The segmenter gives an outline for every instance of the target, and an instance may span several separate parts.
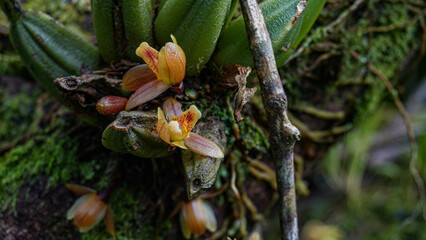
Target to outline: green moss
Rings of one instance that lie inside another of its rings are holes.
[[[224,125],[225,134],[227,138],[227,144],[226,148],[229,148],[234,144],[235,140],[234,131],[233,133],[232,125],[236,122],[234,121],[233,112],[229,109],[225,108],[226,104],[223,100],[222,102],[217,100],[212,103],[212,102],[206,99],[200,99],[197,104],[200,106],[200,110],[207,116],[214,116],[218,118]],[[229,96],[227,97],[223,97],[223,99],[228,98]]]
[[[237,125],[239,125],[240,133],[240,138],[245,149],[249,151],[254,150],[256,150],[260,152],[265,153],[268,151],[269,147],[269,142],[264,133],[259,127],[255,126],[249,117],[244,117],[243,121],[242,121]]]
[[[3,89],[0,89],[0,147],[8,144],[14,141],[26,132],[29,128],[31,124],[35,117],[33,114],[36,102],[35,98],[40,94],[39,90],[37,89],[31,93],[28,94],[23,92],[13,97],[8,92]]]
[[[95,134],[76,134],[70,135],[64,134],[81,122],[73,118],[58,117],[66,111],[62,108],[58,111],[56,119],[43,129],[33,122],[46,114],[40,110],[35,110],[36,98],[39,94],[38,90],[31,94],[21,93],[12,98],[6,91],[0,90],[1,101],[0,110],[6,114],[0,114],[0,133],[1,139],[6,139],[10,142],[31,130],[27,141],[0,156],[0,204],[3,212],[7,209],[13,210],[17,200],[18,194],[24,186],[30,186],[47,176],[49,179],[46,187],[58,184],[64,184],[69,182],[88,186],[98,190],[105,188],[110,182],[113,174],[105,174],[106,170],[118,164],[119,155],[106,150],[83,156],[79,155],[86,150],[87,142],[100,142],[97,146],[101,147],[99,136]],[[144,196],[143,184],[136,186],[122,183],[114,193],[110,201],[115,217],[117,236],[121,239],[154,239],[157,229],[167,229],[171,228],[171,223],[166,221],[159,223],[155,222],[155,216],[146,216],[146,207],[140,203]],[[82,235],[82,239],[106,239],[110,238],[103,224],[99,224],[94,230]],[[46,105],[52,102],[48,100]]]
[[[0,158],[0,202],[2,202],[3,210],[9,207],[14,207],[17,195],[21,187],[25,184],[30,184],[38,179],[42,175],[46,174],[51,176],[49,183],[53,184],[61,180],[65,182],[69,180],[72,175],[69,168],[78,168],[83,166],[74,164],[78,145],[74,140],[66,138],[58,139],[59,131],[53,135],[38,136],[31,139],[23,145],[16,147]]]
[[[63,134],[79,122],[74,119],[65,120],[59,117],[42,130],[39,125],[40,120],[45,114],[42,110],[54,101],[48,99],[44,105],[36,109],[38,90],[28,94],[23,92],[14,97],[10,96],[5,90],[0,90],[0,112],[0,137],[3,149],[11,144],[16,146],[0,157],[0,205],[4,210],[8,208],[14,209],[18,193],[23,186],[29,186],[45,176],[49,176],[48,187],[54,184],[63,184],[71,181],[83,184],[89,181],[97,181],[99,186],[105,186],[109,180],[109,176],[100,173],[107,152],[92,157],[88,160],[78,158],[78,153],[81,147],[81,137],[74,138]],[[62,108],[57,112],[58,116],[66,110]]]
[[[313,101],[308,96],[322,96],[321,102],[316,107],[334,108],[339,106],[355,116],[354,122],[358,122],[375,111],[379,105],[389,94],[380,78],[369,70],[365,63],[370,63],[392,81],[393,85],[398,85],[399,80],[397,75],[405,59],[411,50],[418,48],[422,32],[419,21],[415,22],[412,20],[417,16],[405,4],[392,1],[385,2],[371,1],[360,6],[358,10],[344,20],[330,32],[327,29],[327,25],[339,17],[342,11],[322,11],[318,23],[322,25],[314,28],[303,44],[305,51],[288,65],[280,69],[280,74],[286,81],[286,89],[291,105]],[[323,61],[313,70],[308,70],[314,65],[319,56],[324,54],[329,54],[333,56]],[[353,82],[358,82],[359,84],[339,86],[336,82],[342,83]],[[351,51],[360,54],[360,60],[354,57]],[[372,28],[381,28],[380,31],[371,31]],[[330,69],[334,69],[332,73],[325,71]],[[353,86],[352,93],[347,89]],[[323,45],[326,50],[321,50]],[[342,3],[343,8],[346,3]]]
[[[104,176],[100,174],[101,166],[99,159],[94,158],[89,161],[78,161],[79,140],[68,137],[62,137],[61,134],[69,129],[69,125],[61,119],[52,125],[53,132],[46,129],[37,135],[30,138],[25,144],[15,147],[0,158],[0,202],[4,210],[8,207],[14,207],[19,190],[25,185],[30,185],[44,176],[49,176],[48,186],[59,183],[61,184],[78,179],[79,184],[94,180],[95,176]],[[101,184],[107,181],[102,179],[107,177],[102,177],[98,180]]]

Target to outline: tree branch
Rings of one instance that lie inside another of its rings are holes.
[[[294,173],[293,150],[295,142],[300,139],[300,133],[298,129],[292,125],[287,116],[287,99],[277,69],[271,42],[263,17],[256,0],[240,0],[241,7],[243,14],[250,46],[258,76],[260,81],[263,101],[267,115],[269,127],[271,132],[270,139],[272,155],[276,164],[276,170],[280,210],[279,214],[282,234],[282,240],[293,240],[298,239],[297,214],[296,207],[296,199],[294,181]]]

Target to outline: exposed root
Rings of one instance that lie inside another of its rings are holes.
[[[344,119],[345,115],[344,111],[340,111],[334,112],[324,110],[315,108],[315,107],[304,105],[300,106],[292,106],[291,108],[292,110],[296,110],[301,112],[306,113],[318,118],[330,120],[340,120]]]
[[[320,130],[314,131],[310,130],[308,126],[307,126],[298,119],[293,115],[289,112],[289,117],[294,125],[299,129],[304,137],[305,138],[307,138],[316,143],[333,143],[334,141],[333,137],[347,132],[352,129],[351,125],[338,126],[331,128],[327,130]]]
[[[251,218],[254,221],[262,221],[264,220],[264,216],[258,212],[257,208],[256,207],[249,197],[244,193],[242,195],[242,200],[248,211],[250,212]]]
[[[236,177],[235,165],[231,162],[231,183],[230,185],[231,189],[235,195],[236,199],[239,200],[241,199],[241,197],[237,187],[236,186],[236,179],[237,175]]]
[[[250,166],[249,170],[252,175],[257,178],[268,183],[275,192],[277,189],[276,176],[275,171],[265,164],[259,161],[253,160],[251,160],[247,158],[246,160],[249,164]]]

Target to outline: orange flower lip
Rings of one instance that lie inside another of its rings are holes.
[[[123,77],[123,87],[128,90],[136,91],[130,98],[126,106],[126,110],[129,110],[153,99],[175,84],[181,83],[185,76],[186,56],[182,49],[178,44],[174,36],[171,36],[173,42],[168,43],[158,51],[145,42],[141,43],[135,53],[142,58],[147,63],[135,67],[129,70]]]
[[[171,145],[179,147],[183,149],[188,149],[196,153],[206,156],[216,158],[223,158],[224,155],[221,149],[213,142],[195,133],[190,132],[201,117],[201,112],[193,104],[186,112],[182,112],[180,103],[173,99],[167,99],[163,105],[163,110],[158,107],[158,115],[157,130],[161,139]]]

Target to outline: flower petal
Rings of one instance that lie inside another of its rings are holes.
[[[171,116],[180,116],[183,112],[181,108],[182,108],[182,106],[179,102],[172,98],[168,98],[163,104],[163,109],[167,120],[170,121],[171,121]]]
[[[217,221],[213,210],[209,204],[201,200],[200,199],[202,206],[203,204],[204,209],[206,213],[207,226],[206,224],[207,229],[211,232],[215,232],[217,228]]]
[[[133,108],[149,101],[153,99],[168,89],[170,86],[158,79],[150,82],[144,85],[140,88],[134,93],[131,96],[128,101],[125,109],[128,111],[129,110]]]
[[[172,84],[176,84],[181,82],[184,79],[185,75],[186,57],[184,52],[182,48],[178,45],[174,43],[167,43],[165,47],[166,51],[166,56],[167,64],[169,67],[170,74],[172,78],[170,80]]]
[[[167,143],[170,144],[170,138],[168,126],[168,122],[166,120],[163,111],[160,109],[162,108],[158,108],[158,116],[157,127],[157,131],[159,135],[160,138]]]
[[[172,85],[172,81],[173,77],[172,72],[171,72],[167,61],[166,54],[166,50],[163,46],[160,51],[159,53],[158,70],[158,78],[162,80],[163,82],[167,84]]]
[[[113,236],[115,236],[115,231],[114,220],[113,213],[111,208],[112,207],[108,205],[105,215],[104,219],[104,223],[109,233]]]
[[[86,232],[91,229],[104,218],[106,212],[107,206],[103,201],[99,199],[98,195],[95,193],[91,193],[85,200],[81,202],[75,211],[74,220],[75,225],[78,227],[80,232]]]
[[[182,128],[182,132],[185,134],[189,133],[192,129],[196,123],[201,117],[201,113],[197,108],[196,106],[192,105],[191,106],[188,110],[183,113],[178,117],[172,117],[172,120],[177,120]]]
[[[185,239],[189,239],[191,237],[191,233],[189,229],[188,228],[188,227],[184,218],[184,212],[182,211],[181,210],[179,219],[182,233]]]
[[[221,158],[225,157],[221,149],[213,142],[195,133],[189,133],[189,137],[184,139],[185,143],[185,146],[192,151],[201,155],[202,155],[215,158]]]
[[[66,187],[77,195],[80,196],[89,193],[95,193],[96,191],[90,188],[84,186],[73,184],[66,184]]]
[[[136,53],[139,57],[143,58],[143,59],[145,62],[158,77],[158,68],[159,54],[157,50],[149,46],[149,44],[145,42],[142,42],[138,48],[137,47]]]
[[[130,91],[135,91],[141,87],[142,86],[149,82],[157,79],[157,76],[151,69],[147,64],[142,64],[132,68],[125,73],[122,79],[122,87]]]
[[[73,205],[68,211],[66,216],[68,220],[70,220],[74,218],[75,214],[75,212],[77,208],[81,203],[82,202],[90,196],[90,194],[85,194],[87,195],[84,195],[77,199]]]
[[[178,141],[183,140],[184,137],[186,137],[186,135],[184,135],[182,130],[180,127],[179,123],[176,121],[172,121],[168,123],[168,128],[170,136],[170,140],[173,141]]]
[[[183,212],[184,220],[189,230],[193,233],[197,235],[200,235],[204,233],[206,229],[206,215],[205,210],[202,206],[199,199],[195,199],[195,200],[188,202],[186,202],[183,206],[181,211]]]
[[[179,83],[183,80],[185,75],[186,57],[184,52],[182,48],[176,43],[176,39],[172,36],[174,43],[169,42],[160,50],[159,55],[158,68],[159,72],[158,73],[158,77],[166,83],[171,85]]]

